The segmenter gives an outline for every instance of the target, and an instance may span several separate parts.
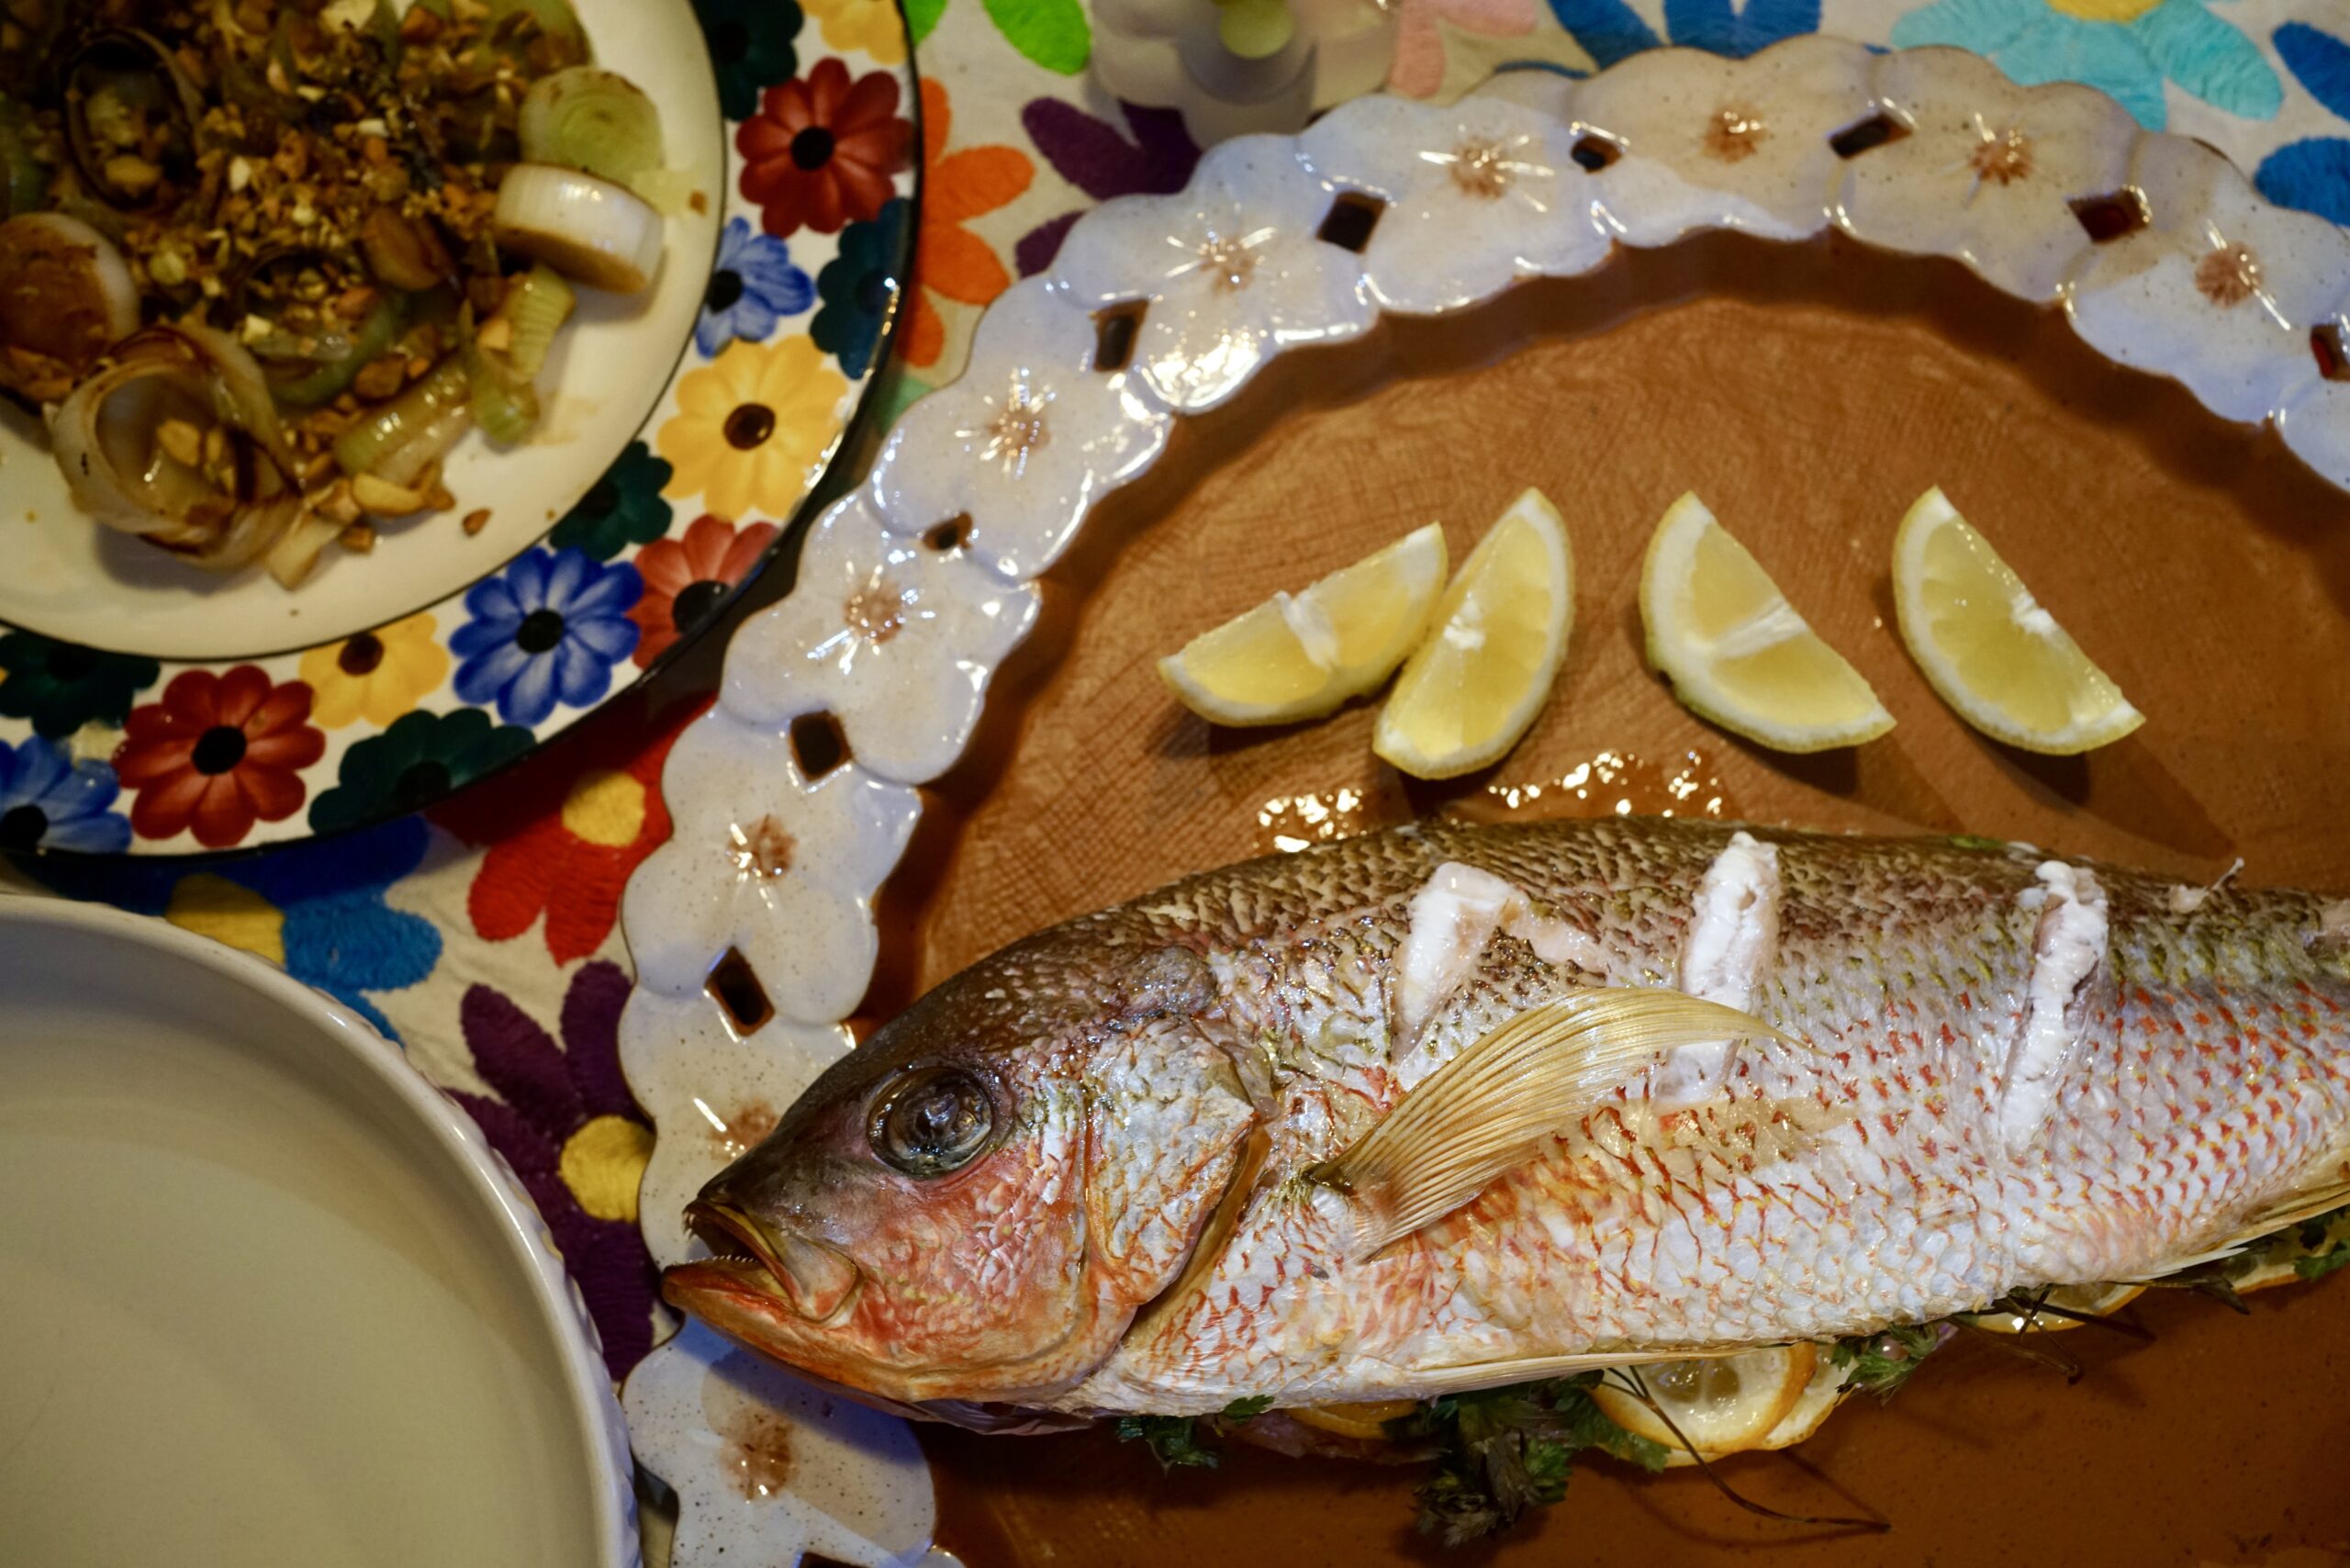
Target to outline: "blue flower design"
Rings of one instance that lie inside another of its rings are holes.
[[[808,274],[790,261],[787,242],[755,229],[745,218],[734,217],[726,225],[695,331],[696,345],[703,357],[714,357],[732,341],[761,342],[770,335],[780,319],[805,311],[815,302],[815,287]]]
[[[2276,149],[2261,164],[2255,180],[2262,195],[2275,204],[2308,210],[2337,223],[2350,224],[2350,138],[2305,138]],[[2298,21],[2278,28],[2271,38],[2281,59],[2311,95],[2335,115],[2350,120],[2350,42]]]
[[[1664,19],[1669,38],[1662,38],[1623,0],[1549,0],[1557,20],[1603,70],[1635,53],[1670,43],[1741,59],[1788,37],[1818,30],[1820,17],[1820,0],[1746,0],[1742,9],[1731,0],[1664,0]]]
[[[591,706],[609,691],[612,667],[633,651],[641,631],[626,613],[642,594],[643,581],[633,566],[622,562],[601,566],[578,549],[550,550],[541,546],[520,556],[502,574],[477,582],[465,596],[471,620],[452,636],[449,647],[464,660],[455,676],[455,690],[464,702],[479,705],[494,701],[501,721],[529,727],[543,722],[559,702],[575,707]]]
[[[76,760],[58,743],[33,734],[12,747],[0,743],[0,848],[15,850],[54,849],[106,854],[121,852],[128,845],[131,828],[127,817],[109,810],[120,790],[113,769],[98,760]]]
[[[403,990],[425,980],[442,957],[442,936],[430,919],[388,906],[386,891],[419,868],[431,845],[431,831],[422,818],[409,817],[330,842],[313,842],[192,873],[164,861],[41,861],[35,868],[50,886],[68,896],[99,900],[135,913],[162,917],[278,960],[290,976],[333,996],[395,1041],[399,1036],[367,993]]]
[[[2058,80],[2083,83],[2116,97],[2146,128],[2160,130],[2166,124],[2165,81],[2228,113],[2250,119],[2273,119],[2282,106],[2282,84],[2249,38],[2206,8],[2206,0],[2161,0],[2124,20],[2133,0],[1936,0],[1897,20],[1889,36],[1897,48],[1946,43],[1989,56],[2012,80],[2028,86]]]

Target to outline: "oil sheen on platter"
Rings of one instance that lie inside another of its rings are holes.
[[[1440,812],[1490,819],[1656,810],[1832,829],[1990,834],[2208,880],[2242,856],[2246,879],[2350,892],[2350,500],[2309,475],[2270,435],[2215,420],[2176,384],[2118,369],[2080,345],[2059,317],[1998,297],[1952,263],[1885,258],[1845,242],[1774,247],[1724,235],[1618,262],[1584,279],[1524,287],[1469,317],[1386,325],[1348,348],[1286,354],[1230,406],[1180,427],[1166,459],[1102,508],[1046,584],[1046,620],[1002,676],[978,745],[946,779],[883,904],[883,965],[867,1010],[877,1017],[1002,942],[1198,868]],[[2350,1287],[2258,1294],[2246,1319],[2202,1298],[2157,1291],[2132,1309],[2158,1337],[2145,1347],[2088,1328],[2061,1338],[2089,1370],[2079,1384],[1969,1342],[1942,1353],[1887,1409],[1850,1406],[1795,1454],[1730,1461],[1724,1473],[1755,1499],[1797,1512],[1887,1514],[1894,1536],[1841,1538],[1740,1513],[1690,1473],[1633,1483],[1594,1464],[1550,1515],[1468,1562],[1743,1562],[1761,1545],[1784,1564],[1988,1561],[2319,1563],[2350,1551],[2338,1484],[2350,1430]],[[1574,636],[1552,700],[1528,738],[1495,768],[1436,787],[1402,779],[1371,755],[1371,704],[1292,729],[1213,732],[1165,693],[1152,664],[1192,634],[1434,519],[1455,555],[1528,484],[1550,493],[1568,518],[1580,573]],[[1234,1450],[1219,1473],[1170,1476],[1102,1433],[1022,1439],[935,1433],[945,1541],[972,1563],[1186,1563],[1280,1541],[1284,1562],[1365,1563],[1435,1553],[1409,1535],[1414,1473]],[[1862,750],[1789,758],[1745,745],[1686,714],[1643,666],[1635,601],[1642,547],[1665,506],[1695,488],[1884,698],[1899,726]],[[1891,534],[1910,501],[1939,483],[2150,719],[2136,735],[2084,759],[2035,757],[1982,740],[1942,708],[1900,649],[1886,581]]]

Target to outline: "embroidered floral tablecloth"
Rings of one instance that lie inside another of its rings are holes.
[[[536,1198],[600,1326],[611,1372],[623,1374],[662,1332],[654,1273],[636,1228],[636,1185],[651,1140],[617,1068],[616,1025],[632,980],[615,915],[625,879],[670,832],[657,781],[669,745],[714,689],[724,627],[689,657],[509,773],[438,810],[339,839],[204,867],[18,865],[14,874],[162,917],[263,956],[368,1016],[472,1114]],[[2146,125],[2197,135],[2232,155],[2271,199],[2350,224],[2350,0],[1387,0],[1396,23],[1390,85],[1418,95],[1454,95],[1500,62],[1530,60],[1581,73],[1667,42],[1740,56],[1794,33],[1822,29],[1881,45],[1955,44],[1986,54],[2019,81],[2080,80],[2110,92]],[[921,79],[917,263],[881,407],[885,419],[959,371],[979,310],[1013,281],[1047,266],[1075,215],[1097,200],[1181,188],[1201,151],[1181,112],[1115,101],[1088,71],[1094,51],[1118,44],[1079,0],[907,0]],[[722,95],[746,106],[754,97],[829,134],[830,162],[775,162],[757,192],[771,233],[731,230],[720,259],[737,286],[711,292],[698,330],[707,342],[761,341],[781,319],[813,311],[812,342],[854,375],[874,353],[882,316],[877,273],[906,207],[890,197],[889,145],[867,133],[905,113],[887,77],[800,76],[792,42],[806,28],[889,63],[898,46],[884,0],[699,0],[744,44],[718,64]],[[665,645],[707,585],[739,581],[769,533],[711,518],[640,558],[645,595],[631,617]],[[0,843],[9,812],[27,805],[89,831],[50,842],[104,850],[121,818],[35,751],[0,748]],[[82,679],[0,658],[0,712],[94,698]],[[811,281],[779,238],[802,226],[841,234],[842,261]],[[317,711],[368,696],[324,667],[312,672]],[[454,735],[450,765],[487,766]],[[773,599],[782,574],[770,574],[745,609]]]

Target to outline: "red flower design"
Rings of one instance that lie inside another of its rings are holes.
[[[624,885],[638,865],[670,836],[671,821],[659,791],[660,770],[679,731],[706,703],[696,703],[649,734],[632,727],[604,727],[588,745],[553,748],[518,767],[507,788],[466,793],[432,813],[433,819],[469,844],[489,846],[468,891],[467,911],[476,934],[488,941],[505,941],[526,934],[544,914],[546,949],[559,966],[595,953],[612,931]]]
[[[299,810],[308,792],[298,772],[322,756],[325,735],[307,722],[312,709],[312,689],[299,679],[275,686],[260,667],[247,663],[218,676],[208,670],[186,670],[171,680],[159,701],[133,709],[113,761],[120,782],[139,791],[130,815],[133,827],[141,837],[167,840],[192,827],[197,843],[207,848],[224,848],[241,842],[259,821],[280,822]]]
[[[907,165],[912,145],[911,123],[897,114],[900,93],[897,79],[888,72],[874,72],[853,83],[842,61],[828,56],[804,77],[767,88],[760,112],[739,126],[735,140],[746,162],[739,185],[744,196],[761,205],[765,230],[786,238],[804,225],[821,233],[837,233],[848,221],[872,219],[895,192],[891,175]]]
[[[778,532],[774,523],[757,522],[740,529],[716,517],[704,515],[690,525],[681,539],[662,539],[648,545],[633,559],[645,589],[628,615],[643,629],[633,657],[639,667],[647,667],[681,638],[696,633],[716,614],[731,587],[744,580]]]

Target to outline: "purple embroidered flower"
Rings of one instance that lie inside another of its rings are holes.
[[[477,982],[466,991],[460,1006],[461,1029],[476,1070],[501,1099],[450,1092],[519,1177],[544,1220],[599,1328],[608,1369],[617,1380],[651,1349],[657,1276],[637,1226],[637,1190],[654,1139],[625,1086],[618,1060],[617,1028],[631,983],[617,965],[601,959],[585,965],[574,975],[560,1011],[561,1047],[506,994]]]
[[[1126,195],[1176,193],[1186,185],[1203,152],[1185,130],[1180,111],[1120,102],[1118,106],[1132,134],[1131,141],[1107,122],[1057,98],[1034,99],[1022,111],[1023,124],[1038,151],[1061,175],[1097,202]],[[1015,246],[1015,261],[1021,276],[1033,276],[1051,266],[1068,230],[1082,212],[1071,212],[1046,222],[1024,236]]]
[[[503,574],[479,581],[467,592],[465,604],[473,619],[452,636],[449,647],[463,659],[453,684],[462,701],[478,706],[494,700],[502,722],[532,727],[546,718],[558,703],[583,708],[599,700],[609,689],[612,667],[632,652],[641,632],[626,613],[642,593],[642,580],[633,566],[623,562],[601,566],[576,547],[553,551],[541,547],[519,555]]]

